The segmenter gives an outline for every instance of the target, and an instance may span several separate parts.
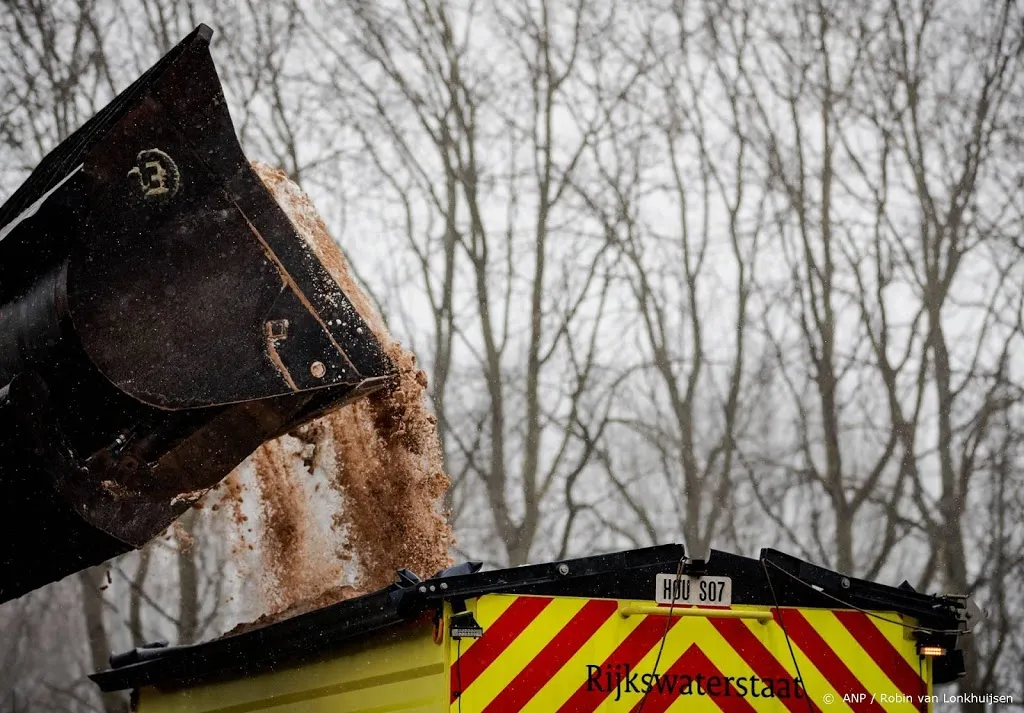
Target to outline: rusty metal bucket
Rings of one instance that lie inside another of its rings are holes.
[[[47,156],[18,191],[0,209],[0,501],[6,511],[0,522],[0,603],[144,544],[163,530],[261,444],[389,383],[395,371],[377,339],[251,168],[237,140],[209,48],[212,30],[201,25],[116,99]]]

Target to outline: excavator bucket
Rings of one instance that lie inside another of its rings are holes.
[[[22,187],[0,209],[0,504],[0,603],[141,546],[161,532],[263,443],[392,382],[396,370],[371,329],[251,168],[237,139],[209,48],[212,30],[201,25],[103,110],[46,156]]]

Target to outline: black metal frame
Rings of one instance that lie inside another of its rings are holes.
[[[956,651],[958,636],[963,634],[964,604],[957,598],[920,594],[906,587],[897,588],[844,576],[771,549],[763,549],[759,560],[714,550],[706,561],[687,560],[682,544],[655,547],[502,570],[479,571],[479,563],[466,563],[422,581],[402,570],[398,582],[385,589],[251,631],[190,646],[138,649],[111,660],[113,668],[90,677],[105,691],[152,686],[175,688],[254,674],[320,657],[344,644],[374,636],[382,630],[429,621],[445,600],[457,604],[489,593],[651,600],[657,574],[675,574],[682,563],[684,572],[732,577],[734,604],[813,608],[837,608],[837,598],[851,608],[891,611],[916,618],[920,627],[949,633],[941,640],[950,648],[947,657],[936,660],[934,682],[945,683],[963,674],[963,661]]]

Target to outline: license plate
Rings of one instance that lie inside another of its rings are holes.
[[[660,604],[675,604],[717,606],[730,606],[732,602],[732,583],[730,577],[717,577],[713,576],[699,577],[678,577],[674,574],[656,574],[656,602]]]

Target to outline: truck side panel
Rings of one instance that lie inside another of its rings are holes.
[[[348,647],[319,662],[263,674],[256,677],[205,685],[185,690],[163,692],[149,687],[141,691],[138,713],[239,713],[272,710],[276,713],[354,713],[374,711],[392,711],[406,713],[434,713],[445,709],[447,690],[443,647],[433,643],[433,625],[427,624],[403,631],[383,634],[374,641]]]
[[[648,602],[560,597],[497,595],[467,601],[467,607],[485,632],[481,638],[450,640],[450,713],[553,713],[557,711],[633,711],[642,703],[644,713],[667,711],[750,713],[757,711],[786,713],[918,713],[930,711],[929,661],[918,656],[909,628],[896,613],[784,608],[781,615],[769,607],[740,606],[699,610],[709,616],[668,616],[646,613],[660,608]],[[692,613],[691,607],[676,607],[673,614]]]

